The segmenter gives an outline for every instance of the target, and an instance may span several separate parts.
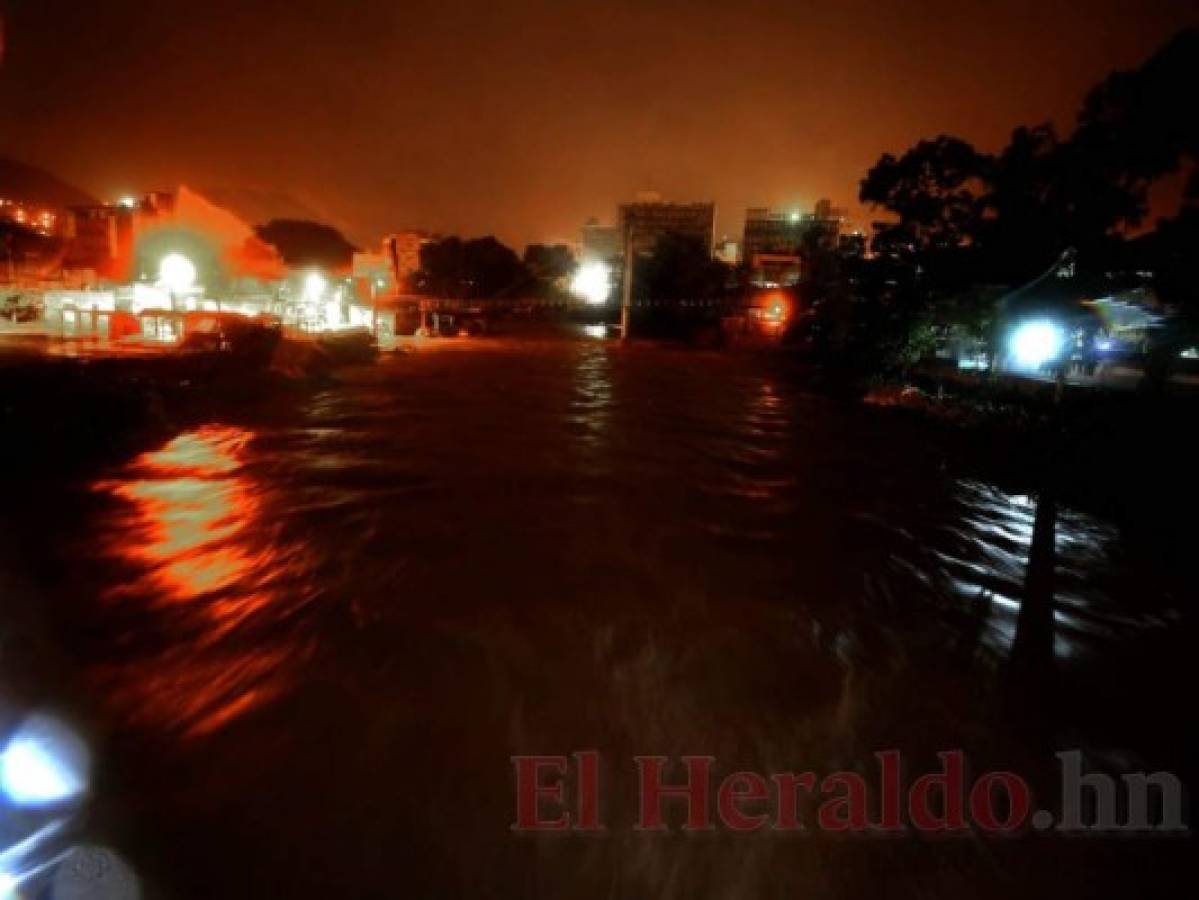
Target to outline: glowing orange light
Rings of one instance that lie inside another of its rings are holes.
[[[137,720],[195,735],[216,730],[280,693],[287,683],[287,663],[308,650],[290,643],[272,647],[252,638],[251,629],[279,621],[308,599],[280,589],[281,580],[302,574],[303,555],[279,545],[263,525],[262,488],[244,472],[241,458],[251,435],[241,429],[209,427],[181,435],[161,449],[138,457],[120,480],[99,483],[96,487],[126,502],[126,514],[113,522],[116,538],[107,542],[106,551],[133,571],[129,581],[109,597],[124,602],[143,602],[159,626],[182,640],[144,665],[130,665],[108,674],[107,692]]]
[[[773,327],[781,325],[788,318],[789,304],[786,298],[778,294],[771,294],[768,299],[761,315],[767,324]]]

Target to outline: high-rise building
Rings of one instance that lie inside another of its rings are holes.
[[[693,238],[701,242],[707,254],[712,254],[715,234],[715,204],[710,202],[677,203],[665,202],[655,198],[643,197],[632,203],[621,204],[619,208],[619,226],[621,236],[631,225],[633,249],[638,253],[651,252],[662,235],[670,234]]]
[[[746,212],[743,240],[744,260],[752,266],[756,257],[763,254],[776,255],[797,255],[807,229],[803,216],[797,212],[780,211],[768,208],[750,208]]]
[[[749,208],[746,214],[743,247],[743,260],[750,267],[753,280],[766,284],[792,284],[799,280],[804,252],[815,248],[836,249],[841,230],[846,220],[846,210],[834,207],[828,199],[821,199],[813,212],[785,211],[768,208]]]
[[[623,255],[623,247],[621,233],[619,227],[614,225],[603,225],[594,217],[588,219],[581,229],[579,259],[586,261],[608,261],[617,259]]]
[[[848,213],[847,209],[839,207],[833,207],[829,199],[825,198],[818,201],[816,205],[813,218],[818,221],[825,222],[836,222],[842,225],[847,218]]]

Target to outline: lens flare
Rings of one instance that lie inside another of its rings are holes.
[[[1029,322],[1016,327],[1011,337],[1010,348],[1015,361],[1021,366],[1034,369],[1038,368],[1057,357],[1061,352],[1065,342],[1063,330],[1057,325],[1047,322]]]
[[[83,845],[74,847],[67,853],[54,873],[49,893],[56,900],[69,898],[81,900],[88,898],[119,900],[138,900],[142,895],[140,881],[134,870],[116,853],[105,847]]]
[[[610,268],[602,262],[592,262],[581,265],[572,279],[570,288],[572,293],[592,305],[601,305],[607,301],[611,289]]]
[[[304,299],[311,303],[316,303],[323,299],[328,287],[328,280],[319,272],[313,271],[308,273],[305,277],[303,285],[303,291]]]
[[[159,267],[159,281],[163,286],[172,291],[178,293],[184,292],[194,286],[197,276],[197,271],[195,266],[187,257],[180,253],[169,253],[161,261]]]
[[[41,805],[68,802],[87,791],[90,761],[86,746],[70,728],[52,717],[38,714],[29,717],[19,727],[0,754],[0,787],[12,802],[21,805]]]

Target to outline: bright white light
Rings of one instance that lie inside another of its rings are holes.
[[[123,196],[119,201],[119,205],[125,208],[135,208],[137,205],[137,200],[131,196]]]
[[[10,900],[17,897],[18,879],[13,875],[7,872],[0,871],[0,900]]]
[[[800,219],[800,214],[797,210],[790,213],[790,220],[793,222],[798,222]]]
[[[34,715],[26,719],[14,734],[0,755],[0,787],[12,802],[21,805],[37,805],[66,802],[86,792],[89,764],[87,749],[79,738],[61,722],[48,716]]]
[[[196,281],[197,273],[195,265],[185,256],[181,253],[173,252],[165,256],[161,261],[159,267],[159,283],[164,286],[173,293],[183,293],[193,287]]]
[[[307,274],[304,280],[303,293],[306,301],[314,303],[318,302],[322,300],[328,288],[328,281],[320,272],[312,271]]]
[[[0,852],[0,898],[4,897],[3,888],[5,876],[18,882],[30,872],[20,872],[20,866],[15,864],[27,859],[36,850],[56,835],[60,833],[70,820],[65,816],[50,821],[28,836]]]
[[[1022,366],[1035,369],[1052,360],[1060,354],[1065,342],[1063,330],[1059,326],[1046,322],[1030,322],[1018,326],[1013,333],[1010,342],[1010,349],[1017,363]]]
[[[611,289],[610,268],[604,262],[591,262],[583,264],[579,267],[572,279],[570,287],[572,293],[592,305],[599,305],[607,302]]]
[[[156,309],[169,310],[171,306],[169,293],[161,287],[135,283],[133,287],[133,294],[131,304],[131,310],[134,316],[147,309]]]

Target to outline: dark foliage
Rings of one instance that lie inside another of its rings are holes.
[[[285,263],[293,267],[314,267],[335,271],[344,270],[350,267],[356,248],[336,228],[320,223],[306,220],[276,219],[255,229],[258,237],[277,248]]]
[[[568,245],[562,244],[547,245],[543,244],[531,244],[526,247],[523,258],[524,264],[532,276],[548,281],[564,278],[572,273],[576,264],[573,253]]]
[[[714,299],[724,293],[728,275],[728,266],[712,258],[702,241],[684,235],[666,234],[659,239],[652,253],[637,259],[633,283],[634,298],[638,300],[669,301]]]
[[[428,243],[420,249],[421,268],[412,279],[417,292],[433,296],[472,299],[488,299],[506,296],[513,296],[530,287],[531,279],[528,269],[513,250],[491,236],[463,241],[457,237],[450,237]]]
[[[953,282],[964,258],[976,281],[1017,283],[1035,276],[1070,247],[1085,259],[1102,259],[1126,231],[1142,224],[1148,209],[1148,190],[1157,179],[1194,164],[1199,146],[1199,114],[1194,85],[1199,83],[1199,32],[1187,31],[1179,35],[1137,70],[1114,73],[1089,93],[1072,136],[1062,141],[1049,124],[1016,128],[1007,147],[997,155],[983,154],[961,139],[945,135],[919,143],[899,158],[885,154],[861,182],[860,199],[889,213],[893,219],[875,227],[874,250],[919,267],[932,286]]]
[[[889,213],[889,220],[876,225],[872,246],[877,256],[841,285],[870,339],[889,346],[878,358],[896,358],[892,328],[908,329],[907,343],[921,343],[929,321],[964,326],[981,337],[990,325],[987,308],[996,286],[1015,286],[1036,277],[1068,250],[1075,250],[1080,266],[1111,270],[1114,261],[1125,259],[1124,269],[1156,271],[1160,295],[1181,309],[1195,309],[1193,261],[1199,253],[1196,230],[1196,196],[1199,192],[1199,106],[1195,97],[1199,76],[1199,30],[1181,33],[1139,68],[1110,75],[1087,96],[1073,133],[1063,140],[1048,124],[1015,128],[1008,145],[996,155],[980,152],[962,139],[946,135],[920,142],[898,158],[886,153],[862,180],[859,199]],[[1146,220],[1150,188],[1162,178],[1189,169],[1188,202],[1177,219],[1161,223],[1155,236],[1130,243],[1126,236]],[[893,314],[896,303],[912,307],[904,315]],[[842,340],[851,340],[854,329],[843,329]]]

